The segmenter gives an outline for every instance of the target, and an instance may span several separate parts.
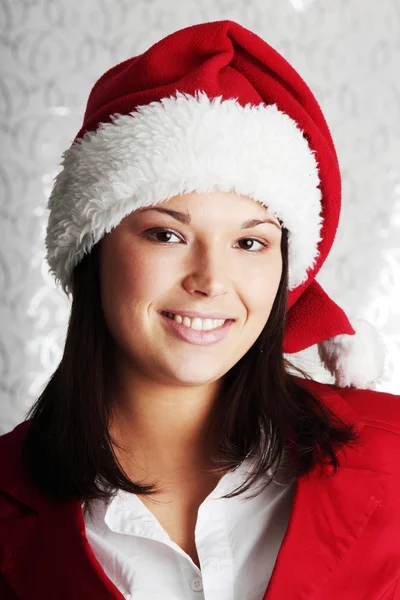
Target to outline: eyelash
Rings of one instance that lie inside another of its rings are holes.
[[[167,233],[171,233],[179,238],[179,235],[172,230],[164,228],[153,228],[146,231],[145,230],[145,234],[150,240],[160,244],[164,244],[168,245],[170,242],[162,242],[151,237],[150,238],[151,234]],[[242,238],[238,241],[245,240],[252,240],[260,243],[263,247],[262,249],[255,251],[243,249],[246,251],[253,253],[260,253],[264,251],[269,248],[269,244],[256,238],[250,237]]]

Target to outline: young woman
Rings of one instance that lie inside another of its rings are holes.
[[[46,242],[50,269],[73,301],[63,359],[24,421],[0,439],[0,595],[2,599],[41,600],[203,599],[208,600],[400,600],[400,471],[400,397],[372,391],[384,362],[378,335],[362,320],[353,328],[343,311],[327,296],[315,279],[332,246],[340,213],[340,172],[328,126],[311,91],[288,63],[258,36],[230,20],[194,25],[166,37],[140,56],[124,61],[104,74],[92,88],[81,130],[64,156],[49,202],[50,211]],[[292,366],[285,356],[317,343],[321,360],[335,377],[335,385],[320,384]]]

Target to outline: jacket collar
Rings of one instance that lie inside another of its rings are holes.
[[[56,597],[60,600],[83,600],[94,597],[98,600],[123,600],[123,596],[108,578],[92,551],[85,534],[85,528],[80,501],[54,503],[40,496],[33,485],[21,476],[20,459],[18,450],[29,422],[22,422],[12,433],[7,451],[10,461],[1,465],[0,487],[15,500],[7,504],[0,545],[0,570],[20,600],[45,600]],[[295,589],[297,600],[308,600],[321,597],[321,590],[356,543],[376,508],[383,499],[390,474],[369,468],[365,460],[355,459],[356,452],[350,448],[338,454],[346,466],[339,466],[335,477],[322,476],[319,468],[306,476],[298,478],[289,523],[279,551],[268,587],[263,600],[277,600],[292,596]],[[353,424],[359,434],[363,427],[352,408],[332,386],[318,385],[317,390],[326,404],[340,418]]]

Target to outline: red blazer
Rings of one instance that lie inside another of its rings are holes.
[[[343,388],[312,382],[306,384],[319,391],[327,405],[344,420],[353,422],[361,435],[360,444],[353,448],[347,446],[339,455],[341,465],[333,478],[322,477],[319,468],[298,480],[289,524],[281,545],[264,600],[400,600],[400,396],[372,391]],[[20,467],[20,447],[29,421],[21,423],[12,431],[0,437],[0,599],[6,600],[123,600],[123,596],[108,578],[92,552],[86,537],[80,500],[56,504],[49,501],[27,480]]]

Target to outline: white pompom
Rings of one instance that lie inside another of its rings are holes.
[[[384,369],[386,350],[383,338],[371,324],[363,319],[357,318],[350,320],[352,327],[356,331],[355,335],[340,334],[318,344],[318,351],[321,361],[334,377],[338,387],[351,387],[363,389],[374,389],[378,379],[383,375]]]

